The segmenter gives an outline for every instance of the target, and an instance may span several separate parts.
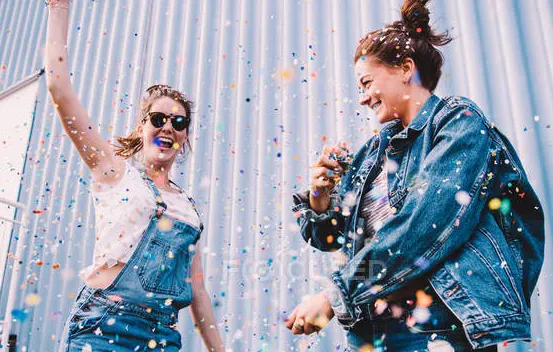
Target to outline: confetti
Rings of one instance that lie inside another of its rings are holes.
[[[27,295],[25,299],[25,303],[29,306],[36,306],[41,303],[41,298],[38,294],[34,293]]]
[[[292,68],[281,68],[283,69],[278,69],[272,76],[278,83],[284,85],[290,83],[293,79],[295,75],[295,70]]]
[[[418,267],[424,270],[429,267],[429,261],[422,257],[420,257],[416,260],[415,265]]]
[[[115,302],[121,302],[123,300],[121,296],[117,295],[108,295],[108,297],[107,297],[110,301]]]
[[[489,209],[493,211],[493,210],[497,210],[500,208],[501,204],[501,200],[498,198],[493,198],[493,199],[489,201],[488,205]]]
[[[511,210],[511,203],[510,199],[506,198],[502,200],[499,209],[503,214],[508,214]]]
[[[162,217],[158,222],[157,227],[160,231],[165,232],[166,232],[170,231],[173,227],[173,223],[170,219],[166,217]]]
[[[21,322],[25,321],[28,315],[24,310],[18,309],[13,309],[11,313],[13,319]]]
[[[428,307],[432,304],[433,300],[431,295],[426,294],[423,290],[418,290],[416,293],[416,298],[417,306],[423,307],[427,308]]]
[[[463,205],[468,205],[470,202],[471,198],[467,191],[458,191],[455,195],[455,199],[458,204]]]
[[[377,299],[374,304],[375,309],[374,312],[376,315],[380,315],[384,313],[386,310],[388,306],[388,304],[386,300],[381,299]]]

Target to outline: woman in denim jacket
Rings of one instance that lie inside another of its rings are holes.
[[[75,93],[70,82],[66,47],[68,27],[69,0],[50,0],[46,55],[48,88],[64,128],[90,171],[93,181],[91,193],[94,197],[96,238],[93,263],[79,274],[85,283],[67,320],[60,342],[60,351],[155,351],[176,352],[182,347],[181,336],[176,328],[179,310],[190,305],[193,319],[209,351],[225,351],[217,328],[209,296],[205,290],[198,242],[203,226],[193,200],[168,177],[174,162],[190,149],[191,103],[184,95],[167,85],[155,85],[147,89],[140,108],[140,117],[135,128],[129,136],[117,138],[120,144],[115,150],[101,137]],[[140,155],[138,169],[128,160]]]
[[[335,314],[347,332],[349,350],[362,350],[366,347],[390,351],[467,351],[475,349],[495,350],[498,343],[530,339],[530,299],[543,262],[544,240],[544,214],[513,147],[472,101],[461,97],[440,98],[433,94],[440,77],[443,59],[437,47],[451,42],[447,34],[435,34],[429,26],[428,0],[406,0],[401,8],[402,20],[371,32],[361,39],[354,57],[356,79],[360,89],[360,103],[373,110],[380,123],[388,123],[379,133],[366,142],[351,160],[344,145],[326,146],[312,173],[311,191],[294,195],[294,206],[303,238],[321,251],[338,251],[345,260],[326,289],[300,305],[290,314],[285,323],[295,334],[309,334],[322,328]]]

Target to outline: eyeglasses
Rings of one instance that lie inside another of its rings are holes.
[[[169,116],[163,113],[159,112],[149,112],[148,114],[151,124],[156,128],[160,128],[164,126],[168,120],[170,120],[173,128],[177,131],[181,131],[188,128],[190,123],[190,118],[186,116],[178,115],[173,115]]]

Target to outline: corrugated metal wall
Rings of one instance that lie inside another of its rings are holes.
[[[165,82],[186,91],[196,102],[194,152],[173,174],[178,183],[189,188],[203,210],[207,227],[203,237],[205,278],[227,347],[237,351],[341,350],[344,333],[333,324],[317,337],[294,338],[282,325],[282,318],[306,294],[316,292],[317,276],[325,274],[330,258],[314,252],[301,241],[291,210],[291,193],[308,185],[309,167],[325,141],[349,140],[356,148],[373,133],[374,125],[366,108],[359,108],[351,58],[359,36],[398,18],[401,0],[303,1],[294,0],[272,1],[82,0],[73,2],[69,34],[70,65],[76,90],[104,137],[111,139],[131,131],[141,91],[150,84]],[[553,146],[552,118],[553,47],[549,44],[553,29],[553,2],[549,0],[435,0],[432,5],[434,21],[440,29],[450,28],[456,40],[444,49],[446,63],[438,95],[461,94],[476,100],[514,142],[547,211],[547,233],[551,234]],[[18,351],[53,351],[78,287],[77,271],[90,262],[94,238],[92,202],[88,194],[89,176],[56,117],[43,82],[39,91],[37,109],[19,201],[41,214],[29,213],[29,229],[13,233],[7,277],[2,287],[2,315],[27,316],[12,324],[12,331],[18,334]],[[40,0],[5,0],[0,2],[0,92],[42,68],[47,15]],[[552,256],[549,234],[546,261],[533,303],[533,342],[517,349],[551,350],[553,333]],[[180,329],[186,351],[200,350],[200,339],[184,311]],[[36,308],[25,305],[25,296],[36,292],[42,299]]]

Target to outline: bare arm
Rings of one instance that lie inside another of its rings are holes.
[[[199,330],[201,336],[209,352],[210,351],[225,351],[223,343],[216,325],[210,298],[204,286],[203,279],[203,270],[201,262],[199,246],[196,246],[196,250],[191,267],[191,278],[194,297],[190,307],[192,319],[195,325]]]
[[[124,160],[120,157],[116,156],[108,142],[101,137],[78,98],[71,84],[69,75],[67,46],[68,26],[69,0],[50,1],[47,33],[46,60],[47,86],[64,128],[70,138],[77,149],[81,157],[90,170],[94,180],[104,183],[114,183],[119,179],[118,174],[125,169]]]

